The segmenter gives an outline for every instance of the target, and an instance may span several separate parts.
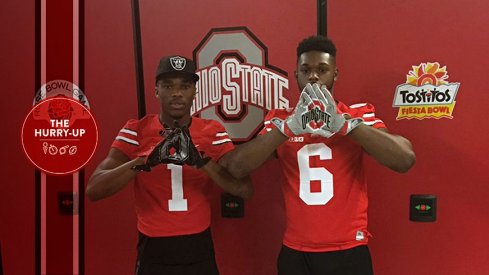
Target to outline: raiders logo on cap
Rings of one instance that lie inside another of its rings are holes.
[[[175,74],[175,73],[188,76],[195,82],[199,81],[199,77],[196,73],[196,65],[194,61],[185,57],[177,55],[173,55],[161,58],[158,66],[156,72],[156,82],[162,77],[166,75]]]
[[[186,59],[179,56],[174,56],[176,57],[171,57],[170,60],[171,66],[176,70],[180,71],[184,69],[186,65]]]

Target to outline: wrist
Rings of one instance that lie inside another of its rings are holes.
[[[203,158],[197,162],[195,166],[196,166],[196,168],[200,170],[201,169],[205,167],[211,162],[211,158],[209,157],[205,157]]]
[[[137,172],[144,171],[149,171],[151,170],[150,166],[146,164],[146,162],[145,158],[141,157],[137,157],[129,162],[128,165],[130,169]]]
[[[298,134],[293,131],[293,128],[298,128],[293,126],[294,127],[289,126],[290,123],[294,124],[293,123],[290,118],[285,118],[287,119],[283,120],[276,118],[272,118],[271,121],[272,123],[275,127],[283,136],[288,138],[296,135]]]
[[[362,126],[366,126],[364,123],[363,119],[359,118],[354,118],[356,119],[351,119],[346,121],[345,123],[346,127],[346,133],[343,135],[349,135],[355,131],[353,130],[355,130]]]

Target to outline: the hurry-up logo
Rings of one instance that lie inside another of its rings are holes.
[[[415,118],[420,120],[426,118],[447,118],[451,119],[455,103],[455,99],[460,83],[450,83],[447,81],[448,77],[446,66],[441,67],[438,62],[431,63],[422,63],[418,66],[413,66],[413,70],[408,72],[406,83],[397,86],[393,104],[394,107],[399,107],[397,120],[404,119],[410,119]]]

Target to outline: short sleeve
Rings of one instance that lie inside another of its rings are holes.
[[[365,124],[369,126],[371,126],[375,128],[386,128],[386,126],[384,122],[380,118],[376,117],[374,104],[373,105],[369,103],[360,103],[358,104],[354,104],[349,106],[350,112],[353,117],[358,117],[363,119]]]
[[[138,120],[129,120],[119,131],[113,142],[111,147],[117,149],[121,151],[131,159],[135,158],[140,145],[140,136],[138,124]]]
[[[234,149],[234,146],[225,128],[217,121],[209,120],[207,125],[208,126],[204,127],[209,129],[205,131],[209,134],[210,141],[209,148],[209,152],[206,152],[213,160],[217,162],[223,155],[230,151]]]

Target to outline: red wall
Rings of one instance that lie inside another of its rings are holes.
[[[370,229],[374,236],[371,243],[375,272],[379,275],[422,275],[441,274],[448,275],[469,274],[478,275],[487,274],[489,253],[487,234],[489,219],[487,208],[488,191],[487,186],[489,178],[486,172],[489,162],[484,153],[489,151],[489,131],[483,122],[485,104],[489,103],[489,95],[486,90],[484,73],[489,65],[489,38],[487,34],[489,2],[482,0],[460,1],[410,1],[374,0],[358,1],[348,0],[344,1],[328,1],[328,34],[337,42],[340,74],[334,94],[349,103],[358,98],[372,102],[377,107],[377,115],[384,119],[391,131],[408,137],[413,142],[417,157],[417,164],[408,174],[398,175],[368,160],[370,209],[369,213]],[[392,107],[396,86],[406,82],[406,75],[413,65],[418,65],[423,62],[438,62],[447,68],[450,82],[461,82],[452,119],[396,120],[397,108]],[[438,220],[433,223],[417,223],[409,221],[409,195],[418,193],[438,195]]]
[[[92,159],[86,167],[87,180],[97,165],[106,155],[115,136],[128,118],[137,118],[135,73],[130,1],[105,0],[107,1],[85,1],[85,90],[91,105],[91,110],[98,122],[100,135],[99,145]],[[135,219],[132,188],[127,188],[111,198],[94,203],[87,201],[85,205],[85,274],[133,274],[136,254],[137,233],[135,229]]]
[[[33,274],[34,268],[34,169],[23,153],[20,137],[22,123],[31,106],[35,90],[34,83],[34,1],[18,1],[8,0],[0,2],[0,36],[3,40],[0,44],[0,58],[1,70],[0,79],[2,95],[0,102],[0,110],[2,119],[1,128],[2,137],[0,144],[0,151],[2,155],[0,170],[3,175],[0,184],[0,244],[2,251],[4,273],[8,275],[23,274]]]

